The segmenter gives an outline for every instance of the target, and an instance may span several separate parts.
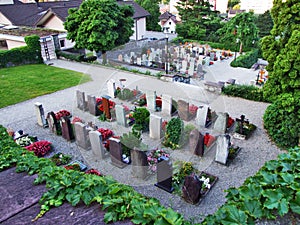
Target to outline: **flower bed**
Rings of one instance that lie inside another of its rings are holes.
[[[228,167],[232,161],[236,158],[238,154],[241,150],[242,149],[238,146],[231,145],[228,150],[228,156],[226,164]]]
[[[163,157],[163,156],[168,158],[171,156],[163,150],[161,149],[156,149],[154,150],[153,150],[148,154],[147,159],[149,165],[149,169],[153,172],[156,172],[157,168],[158,158]]]
[[[59,152],[59,153],[54,154],[50,159],[52,161],[58,166],[62,165],[66,165],[67,164],[71,161],[72,157],[71,155],[67,155]]]
[[[233,137],[237,139],[244,140],[248,139],[256,129],[256,126],[254,124],[248,123],[243,123],[242,126],[242,133],[240,128],[241,126],[241,125],[239,122],[237,126],[236,125],[235,134],[234,132]]]
[[[70,117],[71,115],[71,113],[69,111],[65,110],[61,110],[57,112],[56,111],[55,116],[58,121],[63,117],[65,116]]]

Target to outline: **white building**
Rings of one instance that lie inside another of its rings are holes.
[[[247,12],[252,11],[256,14],[262,14],[269,10],[273,7],[273,0],[240,0],[240,8],[241,10],[245,10]]]

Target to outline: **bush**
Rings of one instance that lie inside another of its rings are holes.
[[[166,127],[166,132],[165,139],[163,143],[164,146],[169,147],[173,149],[179,148],[179,143],[182,137],[181,137],[183,133],[184,129],[184,124],[182,120],[178,117],[176,118],[172,118],[168,123]]]
[[[62,51],[57,51],[56,53],[58,58],[61,57],[63,57],[67,59],[79,62],[82,61],[83,57],[84,59],[84,55],[73,53]]]
[[[250,100],[257,101],[264,101],[262,89],[252,85],[230,85],[223,88],[222,93],[226,95],[235,97],[239,97]]]
[[[133,114],[133,118],[135,119],[135,124],[134,124],[132,129],[138,131],[148,131],[149,129],[149,123],[150,117],[149,119],[150,113],[146,108],[137,108]]]
[[[28,64],[42,63],[43,61],[41,54],[41,48],[39,40],[39,36],[35,35],[31,35],[33,36],[26,36],[25,39],[27,46],[20,47],[9,50],[1,51],[0,54],[0,68],[4,68],[9,67],[21,65]]]
[[[233,61],[229,64],[233,67],[239,67],[248,68],[248,69],[252,67],[252,65],[256,63],[258,59],[259,51],[258,49],[255,49],[251,51],[246,53],[245,55],[242,55],[236,58],[237,59]]]
[[[288,94],[282,94],[279,98],[266,109],[263,119],[264,121],[264,127],[267,131],[273,141],[279,146],[285,148],[289,147],[293,147],[297,145],[299,141],[300,131],[300,94],[296,95]]]

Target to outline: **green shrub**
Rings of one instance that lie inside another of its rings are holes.
[[[222,89],[222,93],[226,95],[235,97],[239,97],[250,100],[257,101],[264,101],[263,94],[263,92],[261,88],[251,85],[231,85],[227,86]]]
[[[166,127],[166,131],[165,138],[163,144],[164,146],[169,147],[173,149],[175,149],[179,148],[179,143],[181,139],[184,129],[184,124],[182,120],[178,117],[176,118],[172,118],[168,123]]]
[[[135,124],[134,124],[132,129],[138,131],[148,131],[149,129],[149,123],[150,117],[149,119],[150,113],[146,108],[138,108],[134,111],[133,116],[134,120],[135,118]]]
[[[264,121],[264,127],[268,132],[271,138],[278,146],[286,148],[287,147],[293,147],[297,145],[299,140],[300,132],[300,91],[298,95],[287,94],[283,94],[274,102],[266,109],[263,119]]]
[[[26,36],[25,39],[27,46],[20,47],[11,49],[12,50],[1,51],[0,54],[0,68],[3,68],[15,66],[26,64],[33,64],[42,63],[43,61],[41,54],[41,49],[39,40],[39,36],[35,35],[31,35],[33,36]]]
[[[255,50],[250,51],[243,55],[241,55],[238,57],[233,61],[229,64],[233,67],[236,67],[251,68],[253,64],[255,64],[256,63],[258,59],[259,51],[258,49],[253,49]]]
[[[56,53],[58,58],[61,57],[63,57],[70,60],[76,61],[78,62],[83,61],[84,55],[80,54],[73,53],[62,51],[57,51]]]
[[[133,98],[134,96],[133,92],[129,89],[127,88],[123,88],[125,89],[121,89],[121,90],[116,92],[116,97],[122,100],[129,100]]]

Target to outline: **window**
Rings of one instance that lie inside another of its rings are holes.
[[[60,43],[60,47],[65,47],[65,40],[60,40],[59,43]]]
[[[171,25],[171,22],[169,22],[169,25]]]

